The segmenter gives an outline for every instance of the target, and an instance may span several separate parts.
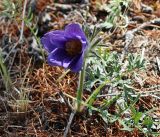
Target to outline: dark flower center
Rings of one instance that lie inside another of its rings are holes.
[[[73,56],[74,56],[80,53],[82,49],[82,43],[78,40],[69,40],[71,41],[67,41],[65,45],[66,51],[68,54],[68,55]]]

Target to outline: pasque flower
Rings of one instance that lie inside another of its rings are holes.
[[[50,65],[57,66],[61,66],[65,68],[67,68],[74,72],[77,72],[81,70],[83,65],[84,58],[85,52],[87,48],[87,40],[85,35],[79,24],[75,23],[74,23],[67,25],[65,28],[65,30],[57,30],[46,33],[41,39],[41,42],[46,50],[47,50],[49,54],[48,57],[48,62]]]

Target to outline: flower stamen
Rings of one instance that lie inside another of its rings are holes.
[[[67,41],[65,45],[65,49],[68,54],[68,55],[73,56],[77,55],[78,54],[82,51],[82,43],[78,40],[69,40],[71,41]]]

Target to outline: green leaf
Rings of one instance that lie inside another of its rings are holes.
[[[136,114],[134,114],[132,118],[133,118],[135,125],[138,125],[139,121],[141,118],[143,114],[142,112],[136,112]]]
[[[109,22],[105,21],[107,22],[102,23],[101,26],[107,28],[112,28],[113,26],[113,24]]]
[[[86,104],[92,105],[95,100],[96,100],[97,96],[103,87],[108,83],[110,82],[107,80],[106,81],[93,91],[93,92],[86,101]]]
[[[129,131],[129,132],[133,131],[134,128],[131,128],[126,124],[125,123],[123,120],[119,119],[119,121],[118,119],[119,123],[124,127],[120,129],[122,130]]]
[[[118,95],[109,100],[103,100],[104,105],[102,107],[101,105],[101,110],[104,109],[108,108],[109,107],[118,100],[121,96],[121,94]]]
[[[151,128],[153,124],[153,120],[149,117],[145,117],[143,123],[143,125],[147,126],[147,129],[151,129]]]

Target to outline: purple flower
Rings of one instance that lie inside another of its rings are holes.
[[[46,50],[49,52],[48,58],[48,62],[50,65],[57,66],[61,66],[65,68],[67,68],[74,72],[76,72],[80,71],[83,65],[84,57],[85,52],[87,47],[87,41],[86,37],[79,24],[74,23],[66,26],[64,32],[63,30],[59,30],[53,31],[47,33],[41,38],[41,42]]]

